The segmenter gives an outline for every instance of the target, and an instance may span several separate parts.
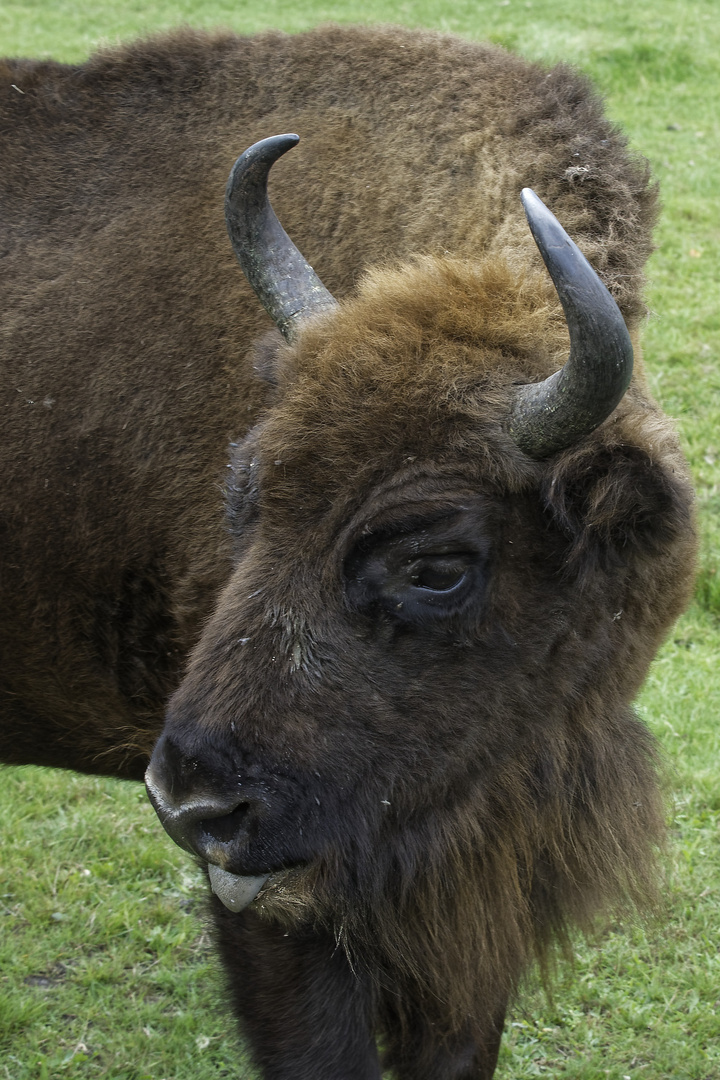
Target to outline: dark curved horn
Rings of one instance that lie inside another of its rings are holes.
[[[532,458],[543,458],[571,445],[594,430],[610,415],[622,398],[630,382],[633,368],[633,352],[631,340],[618,306],[587,260],[553,215],[531,189],[525,188],[521,196],[530,229],[560,298],[570,333],[570,355],[563,368],[540,383],[516,387],[509,423],[510,434],[522,450]]]
[[[226,225],[236,257],[254,291],[287,341],[291,343],[296,335],[299,322],[309,316],[336,307],[336,302],[290,239],[279,222],[270,204],[267,193],[268,174],[275,161],[300,141],[296,134],[284,134],[259,141],[247,149],[235,162],[226,186],[225,205]]]

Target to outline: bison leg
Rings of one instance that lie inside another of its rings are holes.
[[[385,1015],[385,1045],[388,1049],[382,1065],[392,1073],[394,1080],[492,1080],[496,1067],[500,1046],[506,1009],[504,1004],[488,1015],[486,1024],[477,1023],[455,1036],[440,1038],[436,1026],[417,1008],[403,1001],[401,1013],[394,1004],[390,1006]]]
[[[380,1069],[373,1029],[373,996],[368,980],[352,971],[343,952],[331,935],[312,928],[290,931],[261,919],[250,910],[235,915],[216,903],[215,916],[221,954],[243,1030],[264,1080],[376,1080],[380,1080]]]

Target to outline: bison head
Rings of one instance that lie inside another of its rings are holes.
[[[592,909],[601,896],[642,892],[661,821],[651,740],[629,708],[659,641],[685,600],[693,540],[686,475],[674,436],[637,380],[626,395],[633,354],[620,312],[588,263],[534,194],[524,196],[530,224],[561,300],[538,270],[501,262],[430,256],[368,273],[354,296],[337,305],[285,235],[266,201],[265,184],[270,163],[294,142],[289,135],[258,144],[238,161],[228,185],[228,222],[242,266],[282,332],[260,348],[276,387],[274,402],[231,455],[228,505],[237,550],[234,571],[192,656],[147,773],[149,794],[169,835],[210,864],[216,892],[234,910],[250,902],[271,918],[324,919],[355,946],[448,972],[456,984],[481,952],[514,971],[536,943]],[[570,360],[558,370],[570,336]]]

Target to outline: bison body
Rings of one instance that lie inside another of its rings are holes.
[[[547,71],[492,48],[424,32],[330,27],[293,37],[180,34],[97,55],[81,66],[0,61],[0,489],[0,754],[6,763],[37,763],[141,779],[168,715],[147,782],[168,832],[214,867],[225,902],[233,907],[233,881],[257,898],[237,913],[215,901],[217,932],[239,1015],[265,1078],[377,1080],[377,1032],[397,1080],[459,1080],[492,1076],[507,1001],[528,964],[605,904],[648,896],[662,823],[653,741],[629,708],[659,644],[688,597],[694,552],[691,494],[675,435],[646,391],[636,340],[656,193],[582,77],[562,67]],[[565,363],[569,329],[522,213],[519,191],[535,189],[591,261],[619,305],[636,346],[635,379],[606,421],[558,451],[530,456],[506,423],[515,387],[544,379]],[[222,189],[240,149],[286,129],[300,132],[301,146],[274,166],[269,188],[279,219],[340,305],[308,320],[284,343],[238,269],[224,226]]]

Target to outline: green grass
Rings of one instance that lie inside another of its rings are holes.
[[[103,1076],[119,1080],[196,1080],[200,1077],[237,1076],[233,1064],[240,1054],[221,1002],[221,988],[209,938],[199,918],[205,895],[202,878],[188,857],[159,835],[157,820],[140,786],[41,770],[14,770],[3,772],[2,815],[4,836],[0,891],[0,1079],[25,1080]]]
[[[703,550],[695,605],[679,624],[655,664],[639,707],[663,744],[672,788],[672,837],[662,911],[653,925],[606,926],[593,947],[581,943],[575,966],[562,969],[552,1004],[531,981],[510,1020],[498,1076],[504,1080],[560,1076],[577,1080],[720,1080],[720,680],[716,673],[720,651],[720,23],[717,0],[587,0],[513,0],[509,2],[416,0],[406,2],[291,0],[128,3],[3,0],[0,10],[0,53],[80,60],[95,46],[184,22],[251,32],[271,25],[296,31],[323,21],[393,21],[448,30],[506,45],[536,60],[567,60],[589,73],[607,97],[609,113],[625,127],[635,148],[649,158],[661,183],[664,211],[649,272],[652,315],[645,332],[646,359],[654,391],[679,426],[697,484]],[[142,792],[129,785],[27,769],[0,773],[0,818],[4,835],[0,868],[0,1080],[106,1077],[110,1080],[201,1080],[238,1075],[236,1045],[202,913],[204,888],[189,858],[165,840]]]

